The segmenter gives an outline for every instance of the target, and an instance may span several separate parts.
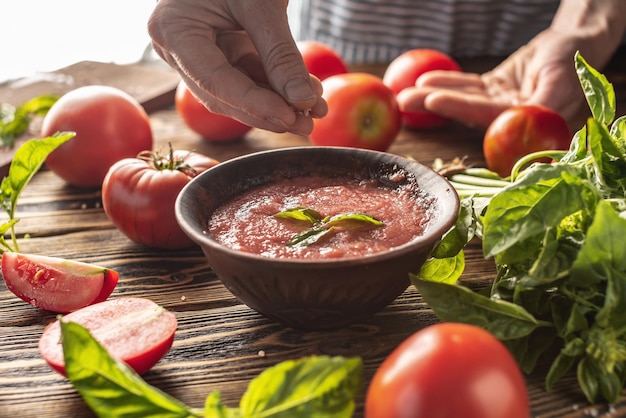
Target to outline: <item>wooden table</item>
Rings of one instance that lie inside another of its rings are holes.
[[[22,195],[17,216],[21,220],[17,227],[19,233],[30,235],[20,241],[22,252],[43,254],[99,264],[119,271],[122,279],[111,297],[138,296],[149,298],[175,313],[180,323],[172,350],[144,377],[147,381],[192,406],[202,407],[206,394],[219,390],[226,405],[236,406],[249,381],[263,370],[283,360],[316,354],[362,356],[364,363],[366,384],[385,357],[406,337],[437,320],[412,286],[383,311],[353,326],[330,332],[305,332],[283,327],[257,313],[235,299],[215,276],[198,248],[176,251],[162,251],[135,245],[113,227],[102,210],[100,190],[82,190],[68,187],[51,172],[43,170],[29,184]],[[0,417],[89,417],[93,415],[67,380],[51,370],[38,355],[37,342],[46,324],[55,319],[55,315],[26,304],[10,293],[0,280]],[[172,106],[150,114],[157,148],[165,149],[170,142],[176,148],[195,150],[223,161],[244,153],[274,148],[309,144],[306,138],[253,130],[241,141],[229,144],[209,144],[184,127]],[[466,156],[469,164],[483,165],[481,143],[483,131],[454,124],[439,130],[422,132],[403,130],[389,151],[431,164],[435,158],[449,159]],[[527,377],[533,417],[573,417],[626,416],[626,397],[616,405],[588,405],[578,388],[574,374],[566,376],[550,394],[544,390],[542,373]],[[492,261],[483,259],[480,246],[476,244],[467,249],[467,269],[462,278],[462,282],[478,287],[487,285],[494,278],[495,269]],[[606,73],[616,86],[618,99],[626,100],[624,69],[617,61]],[[357,417],[361,417],[365,391],[358,398]],[[573,128],[578,129],[583,119],[582,115]]]

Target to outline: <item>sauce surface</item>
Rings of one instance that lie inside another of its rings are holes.
[[[278,180],[249,190],[218,208],[209,220],[209,234],[220,243],[231,248],[275,258],[321,259],[364,256],[377,253],[406,243],[423,234],[428,224],[428,219],[434,216],[435,198],[419,190],[416,184],[409,182],[396,187],[387,187],[372,180],[364,181],[353,179],[312,176]],[[298,220],[278,218],[273,215],[295,207],[303,207],[315,210],[325,217],[350,212],[362,212],[377,219],[383,223],[381,227],[365,224],[358,228],[336,228],[316,242],[307,246],[287,246],[294,235],[311,228],[311,224]]]

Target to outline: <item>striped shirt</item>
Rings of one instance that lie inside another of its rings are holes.
[[[560,2],[555,0],[291,0],[288,10],[291,27],[295,40],[318,40],[334,48],[347,62],[352,64],[388,62],[408,49],[417,48],[433,48],[456,57],[507,56],[526,43],[535,35],[549,26]]]

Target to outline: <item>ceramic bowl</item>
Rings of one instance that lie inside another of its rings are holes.
[[[176,202],[176,218],[182,230],[201,247],[211,267],[222,282],[239,300],[258,312],[289,327],[308,330],[325,330],[343,327],[364,319],[383,309],[410,286],[409,272],[417,273],[434,246],[455,222],[459,208],[459,197],[447,180],[426,165],[388,153],[351,148],[305,146],[278,149],[250,154],[225,161],[195,177],[183,188]],[[273,181],[279,177],[309,176],[314,175],[378,178],[384,178],[399,170],[406,174],[406,181],[415,181],[420,189],[433,197],[433,214],[423,235],[407,243],[382,252],[360,257],[353,257],[324,260],[309,260],[273,258],[232,249],[217,242],[207,231],[210,217],[220,205],[249,189]]]

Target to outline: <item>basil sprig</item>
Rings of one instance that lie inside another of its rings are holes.
[[[16,107],[6,103],[0,103],[0,148],[13,148],[15,144],[15,139],[27,131],[32,121],[33,116],[46,114],[59,97],[54,95],[42,95],[29,100]]]
[[[320,213],[313,209],[302,207],[294,207],[275,214],[274,217],[287,219],[291,219],[308,223],[311,227],[295,235],[288,241],[287,246],[308,246],[318,241],[324,236],[335,230],[335,227],[340,226],[347,229],[361,228],[369,225],[377,227],[383,226],[382,222],[372,216],[358,212],[348,212],[342,213],[332,216],[322,216]]]
[[[7,175],[0,184],[0,204],[9,217],[8,221],[0,225],[0,253],[7,251],[19,251],[17,240],[14,227],[18,221],[15,217],[15,212],[19,196],[24,188],[41,167],[49,154],[62,144],[75,136],[74,132],[57,133],[53,136],[40,139],[30,139],[23,144],[16,150]],[[10,232],[11,242],[5,240],[5,234]]]
[[[626,234],[626,116],[615,119],[615,99],[612,85],[577,53],[575,57],[575,67],[592,114],[585,125],[574,135],[568,151],[547,151],[530,154],[518,162],[507,179],[493,178],[493,174],[469,169],[460,175],[452,174],[450,179],[463,201],[455,226],[444,237],[418,275],[411,275],[412,282],[440,320],[466,322],[486,328],[506,344],[526,373],[533,372],[541,357],[552,362],[544,380],[548,391],[568,372],[575,370],[579,385],[589,402],[604,401],[615,402],[622,396],[626,378],[626,266],[624,238]],[[463,248],[475,237],[482,239],[483,254],[495,260],[497,273],[491,288],[476,292],[456,282],[464,268]],[[524,169],[527,163],[541,156],[555,158],[555,163],[535,163]]]
[[[361,390],[363,369],[361,359],[357,357],[352,358],[321,356],[306,357],[298,360],[285,361],[267,369],[251,381],[237,408],[228,407],[223,404],[219,392],[213,392],[206,397],[204,409],[190,407],[166,393],[150,385],[124,363],[114,359],[91,335],[87,329],[77,323],[60,321],[66,373],[70,381],[90,408],[100,417],[124,417],[128,418],[167,417],[245,418],[302,417],[325,416],[340,418],[352,417],[355,407],[354,399]]]

